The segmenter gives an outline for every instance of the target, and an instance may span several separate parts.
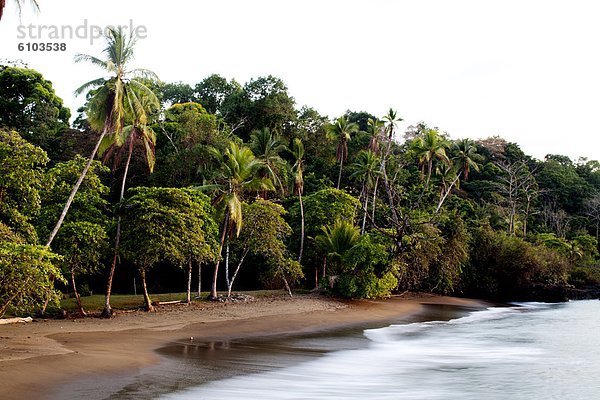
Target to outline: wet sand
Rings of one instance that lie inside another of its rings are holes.
[[[422,304],[452,305],[477,308],[488,305],[482,301],[425,295],[411,295],[382,301],[354,301],[346,302],[311,296],[298,296],[292,299],[282,298],[259,299],[250,303],[204,305],[200,307],[166,307],[153,314],[140,312],[124,313],[111,320],[90,319],[76,320],[46,320],[25,325],[0,326],[0,382],[3,399],[44,398],[59,398],[62,386],[79,381],[131,376],[148,367],[165,361],[156,349],[189,342],[191,336],[194,343],[225,343],[232,340],[308,334],[385,322],[422,311]]]

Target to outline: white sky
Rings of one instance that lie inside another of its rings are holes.
[[[71,94],[82,83],[101,75],[100,71],[88,65],[72,63],[74,53],[98,54],[103,46],[100,40],[93,47],[85,39],[66,39],[67,52],[18,52],[17,43],[37,40],[17,39],[17,25],[81,25],[86,18],[89,24],[102,26],[133,23],[147,26],[148,38],[139,41],[134,65],[154,70],[163,81],[197,82],[213,72],[243,83],[252,77],[271,74],[283,79],[299,105],[308,105],[331,117],[337,117],[348,109],[383,115],[389,107],[394,107],[407,122],[402,127],[422,120],[447,132],[453,137],[481,138],[497,134],[520,145],[526,152],[540,158],[549,152],[600,160],[598,115],[600,110],[600,3],[594,1],[432,0],[395,1],[391,0],[254,0],[172,1],[168,2],[133,0],[39,0],[41,12],[36,14],[26,7],[19,22],[14,0],[7,0],[5,14],[0,24],[0,59],[21,59],[44,74],[74,113],[84,100]]]

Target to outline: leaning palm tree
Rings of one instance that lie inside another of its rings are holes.
[[[19,15],[21,15],[24,3],[28,3],[37,11],[39,11],[39,5],[37,0],[30,0],[26,1],[22,0],[14,0],[15,3],[17,7]],[[6,4],[6,0],[0,0],[0,19],[1,21],[3,15],[5,6]]]
[[[111,136],[110,140],[120,144],[121,134],[125,123],[126,113],[133,114],[138,121],[145,112],[140,100],[140,94],[147,98],[156,97],[148,87],[138,77],[157,77],[154,73],[141,69],[127,70],[128,64],[132,59],[134,53],[135,37],[127,37],[121,28],[109,28],[105,36],[107,44],[103,52],[106,59],[102,60],[94,56],[78,54],[75,58],[76,62],[86,61],[103,69],[110,74],[110,78],[98,78],[86,83],[76,90],[77,95],[89,90],[91,95],[86,106],[86,113],[91,129],[101,133],[89,159],[73,189],[68,199],[56,225],[52,231],[45,246],[50,246],[62,224],[77,192],[106,136]]]
[[[464,180],[468,182],[468,179],[471,168],[475,170],[475,171],[479,171],[479,166],[477,162],[481,157],[477,152],[477,147],[473,141],[469,139],[463,139],[456,141],[453,145],[456,155],[451,159],[454,161],[460,166]]]
[[[358,180],[362,185],[360,199],[364,196],[363,215],[363,219],[361,227],[361,235],[364,233],[367,214],[368,212],[369,192],[375,185],[375,180],[379,177],[380,173],[379,169],[380,165],[380,160],[374,152],[370,150],[365,151],[363,150],[358,155],[356,161],[353,165],[354,172],[351,174],[351,178]]]
[[[221,170],[220,183],[198,187],[202,190],[216,189],[218,194],[213,201],[216,206],[221,206],[223,217],[221,224],[219,255],[222,253],[227,237],[233,234],[239,236],[242,226],[242,201],[244,194],[250,191],[265,190],[275,190],[272,181],[268,178],[257,177],[259,170],[262,166],[262,162],[255,157],[249,147],[241,146],[234,142],[230,143],[223,153],[213,148],[211,152],[216,159]],[[220,260],[218,257],[214,270],[210,299],[217,299],[217,279]]]
[[[430,179],[433,171],[433,164],[435,160],[439,160],[446,164],[450,164],[450,161],[446,153],[446,149],[448,146],[448,142],[439,134],[437,130],[429,128],[425,128],[421,135],[412,141],[410,148],[414,155],[418,158],[421,169],[421,176],[426,177],[425,188],[429,186]]]
[[[251,134],[251,140],[250,147],[255,156],[263,163],[262,167],[267,175],[281,192],[283,196],[285,193],[285,186],[283,182],[283,175],[285,170],[286,162],[282,159],[280,155],[286,148],[285,144],[278,135],[274,135],[269,128],[264,128],[260,130],[254,130]]]
[[[301,215],[301,224],[300,247],[299,251],[298,262],[301,263],[304,247],[305,225],[303,202],[302,197],[304,186],[303,174],[305,149],[301,139],[295,138],[292,145],[291,153],[294,159],[294,164],[292,167],[292,171],[294,175],[294,194],[298,195]]]
[[[355,123],[349,121],[345,115],[336,120],[333,124],[328,124],[326,128],[328,136],[332,139],[338,141],[336,155],[337,160],[340,164],[337,184],[336,188],[339,189],[341,181],[342,171],[344,162],[347,158],[348,154],[348,142],[350,141],[352,134],[359,132],[359,126]]]
[[[360,236],[359,229],[350,222],[343,220],[336,220],[334,224],[322,227],[321,230],[322,232],[315,237],[315,241],[318,248],[324,256],[322,274],[322,278],[326,276],[326,268],[328,259],[332,261],[340,261],[347,251],[351,250],[357,243]]]

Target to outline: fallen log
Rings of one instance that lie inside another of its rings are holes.
[[[15,317],[17,318],[12,318],[0,319],[0,325],[18,323],[28,323],[33,321],[34,320],[30,317],[21,318],[19,317]]]
[[[152,305],[166,305],[182,303],[188,303],[184,300],[175,300],[171,301],[156,301],[152,302]]]

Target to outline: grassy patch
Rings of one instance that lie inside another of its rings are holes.
[[[111,308],[124,310],[131,309],[135,309],[144,307],[144,302],[143,295],[120,295],[116,294],[111,296]],[[104,303],[105,299],[104,295],[94,295],[90,296],[85,296],[81,297],[84,308],[88,311],[101,311],[104,307]],[[281,297],[287,297],[287,292],[280,290],[259,290],[257,291],[244,291],[243,293],[250,295],[256,298]],[[163,301],[186,300],[186,293],[164,293],[162,294],[150,294],[152,301]],[[75,298],[69,298],[61,301],[61,308],[70,311],[76,311],[78,310]],[[195,302],[206,301],[207,292],[204,292],[201,299],[194,299]],[[305,290],[294,291],[295,294],[305,294],[310,292]],[[226,295],[226,292],[220,292],[221,295]],[[196,295],[192,292],[192,298]]]

